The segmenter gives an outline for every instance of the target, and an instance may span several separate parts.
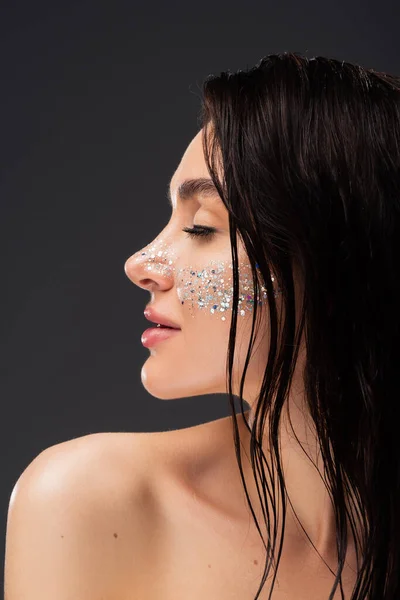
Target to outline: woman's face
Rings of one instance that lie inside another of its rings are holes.
[[[233,283],[228,213],[218,194],[203,196],[198,193],[184,198],[179,197],[178,188],[186,179],[209,178],[203,152],[200,130],[188,146],[170,184],[172,212],[169,222],[154,240],[131,256],[125,263],[125,272],[134,284],[150,292],[151,297],[147,306],[181,328],[170,337],[149,346],[149,355],[141,370],[142,384],[149,393],[160,399],[167,399],[226,392],[226,364],[232,309]],[[239,385],[250,337],[254,297],[251,270],[242,245],[238,237],[239,279],[239,298],[235,355],[232,384],[234,394],[239,394]],[[259,292],[257,316],[260,325],[247,373],[243,397],[250,404],[259,390],[268,354],[265,290]],[[217,231],[210,237],[191,237],[181,229],[201,224]]]

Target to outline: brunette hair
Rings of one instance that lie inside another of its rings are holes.
[[[351,600],[398,600],[400,596],[400,466],[398,393],[400,352],[400,77],[323,56],[311,58],[287,52],[267,55],[249,70],[209,75],[203,83],[200,119],[203,130],[203,148],[209,173],[229,213],[233,271],[232,319],[227,360],[227,390],[233,417],[236,454],[246,496],[259,533],[263,537],[248,496],[240,458],[240,444],[232,388],[232,370],[235,345],[238,303],[237,233],[244,244],[252,270],[256,297],[262,284],[267,290],[270,326],[270,350],[251,430],[251,460],[255,481],[260,473],[264,501],[268,496],[275,515],[275,489],[270,492],[263,464],[265,457],[261,447],[267,413],[269,417],[268,435],[276,464],[282,499],[286,490],[279,453],[278,429],[281,412],[289,390],[304,328],[306,359],[303,373],[306,399],[316,430],[325,467],[325,477],[335,508],[338,569],[329,600],[333,598],[340,581],[347,547],[346,522],[348,517],[356,541],[358,572]],[[296,328],[293,266],[297,266],[304,290],[299,324]],[[257,600],[271,567],[276,536],[271,543],[269,511],[266,501],[264,515],[269,534],[267,558]],[[243,416],[243,389],[256,323],[257,305],[255,301],[250,344],[241,380],[239,397]],[[278,320],[271,275],[280,287],[285,319]],[[358,538],[351,505],[362,522],[362,535]]]

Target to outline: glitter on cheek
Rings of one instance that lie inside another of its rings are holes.
[[[175,248],[171,243],[166,243],[161,237],[156,240],[132,257],[133,261],[141,265],[144,270],[149,272],[150,277],[154,272],[169,278],[176,277],[175,284],[178,297],[182,305],[186,302],[189,307],[189,311],[194,318],[197,309],[206,310],[211,314],[220,316],[222,321],[226,320],[225,313],[232,309],[233,287],[233,264],[222,261],[210,261],[206,268],[198,270],[191,266],[175,269],[177,256]],[[239,273],[238,315],[242,317],[253,310],[254,302],[254,290],[252,280],[251,266],[247,264],[239,264]],[[266,288],[262,285],[258,301],[259,306],[267,301]],[[281,290],[273,292],[276,297]]]
[[[197,308],[209,310],[210,314],[218,315],[232,309],[233,285],[232,263],[227,263],[223,261],[210,261],[207,267],[199,271],[190,266],[178,269],[177,274],[177,293],[182,305],[186,300],[193,318]],[[239,268],[239,281],[238,314],[242,317],[253,310],[254,302],[254,290],[252,281],[251,268],[250,264],[241,264]],[[266,303],[267,294],[265,286],[261,286],[261,292],[258,302],[259,305]],[[227,317],[223,314],[220,319],[225,321]]]

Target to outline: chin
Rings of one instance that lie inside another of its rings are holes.
[[[225,393],[225,390],[220,386],[209,385],[208,387],[202,386],[185,385],[181,373],[174,373],[170,371],[164,375],[158,365],[155,369],[150,368],[147,362],[142,366],[141,373],[141,381],[143,386],[148,393],[154,397],[161,400],[168,400],[184,398],[220,393]],[[193,382],[194,377],[189,377],[189,381]]]
[[[149,377],[144,364],[141,370],[141,382],[145,390],[151,395],[156,398],[161,399],[166,399],[164,395],[167,386],[160,386],[160,381],[154,381],[158,378]]]
[[[185,396],[185,391],[180,392],[180,390],[170,385],[174,378],[173,376],[168,378],[161,376],[159,368],[158,373],[150,372],[149,374],[149,369],[147,365],[143,365],[141,372],[141,382],[146,391],[152,396],[161,400],[168,400],[177,399]]]

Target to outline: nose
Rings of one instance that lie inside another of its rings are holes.
[[[139,287],[152,292],[156,290],[166,290],[172,287],[174,279],[173,275],[174,269],[174,262],[169,252],[158,247],[151,246],[141,249],[126,260],[124,267],[125,273],[130,280]]]

